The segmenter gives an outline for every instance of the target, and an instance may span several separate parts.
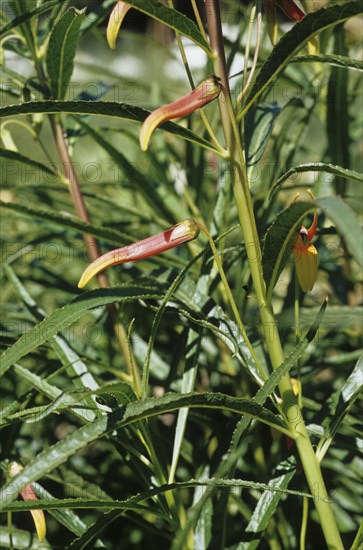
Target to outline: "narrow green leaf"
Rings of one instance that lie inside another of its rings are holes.
[[[42,4],[33,10],[28,11],[16,17],[10,21],[0,29],[0,38],[13,29],[24,23],[33,17],[40,15],[46,12],[51,10],[56,4],[63,3],[63,0],[50,0]]]
[[[69,345],[65,339],[59,336],[53,336],[51,345],[65,367],[67,373],[73,381],[73,384],[80,389],[87,388],[94,389],[100,387],[93,376],[89,371],[86,365],[77,354]],[[43,321],[46,315],[44,311],[40,309],[9,265],[5,264],[4,270],[15,291],[32,315],[38,321]],[[78,411],[78,415],[85,415],[88,420],[92,420],[96,417],[92,409],[97,409],[97,402],[91,397],[86,397],[84,404],[86,408],[83,412],[79,406]],[[66,403],[68,397],[65,393],[57,396],[44,413],[46,415],[52,413],[58,405],[58,400],[60,404]],[[35,418],[40,421],[43,415],[38,414]]]
[[[257,105],[256,108],[250,110],[245,120],[245,139],[247,163],[248,167],[250,167],[258,163],[264,152],[270,135],[277,117],[281,113],[281,108],[277,102],[271,102]]]
[[[189,329],[186,350],[185,365],[181,383],[181,393],[190,393],[194,388],[198,367],[198,360],[200,352],[201,341],[202,335],[202,331],[197,332],[192,329]],[[185,408],[179,410],[175,430],[172,456],[169,474],[169,481],[173,481],[180,455],[188,417],[189,410]]]
[[[134,242],[135,239],[126,234],[111,228],[99,226],[96,224],[88,224],[74,217],[61,214],[55,211],[45,209],[32,206],[28,206],[17,203],[2,201],[0,199],[0,208],[2,208],[18,212],[32,218],[36,218],[48,221],[64,228],[71,228],[81,232],[83,234],[87,233],[119,246],[125,243],[129,243]]]
[[[236,323],[224,312],[222,308],[218,305],[206,294],[201,292],[197,289],[195,284],[190,278],[186,278],[180,285],[175,294],[180,302],[179,312],[192,320],[198,325],[212,330],[231,351],[237,358],[244,367],[246,367],[255,380],[261,378],[254,360]],[[198,313],[199,318],[191,317],[185,308],[190,308],[190,311]]]
[[[310,62],[315,63],[317,62],[330,64],[339,67],[356,70],[363,71],[363,61],[358,59],[353,59],[350,57],[344,55],[330,54],[320,54],[316,55],[302,55],[295,57],[290,61],[294,63],[305,62]]]
[[[237,546],[237,550],[255,550],[258,546],[270,519],[273,515],[283,494],[267,490],[263,494],[260,498],[245,531],[243,539]],[[295,474],[295,470],[293,470],[269,481],[269,485],[282,489],[286,489],[290,481]],[[250,537],[253,533],[254,537]]]
[[[122,510],[111,510],[111,511],[102,515],[96,522],[89,526],[86,532],[82,536],[78,538],[73,540],[71,544],[68,546],[68,550],[83,550],[90,547],[90,543],[98,536],[103,534],[104,531],[107,526],[118,518],[123,512]]]
[[[363,174],[355,171],[346,169],[336,165],[318,162],[316,163],[309,163],[295,166],[291,168],[281,176],[279,178],[271,188],[269,197],[271,197],[281,186],[284,182],[292,176],[297,173],[310,172],[325,172],[336,175],[340,177],[363,183]]]
[[[61,308],[57,309],[43,321],[39,323],[31,330],[27,333],[22,335],[19,340],[4,352],[1,357],[0,376],[4,374],[11,366],[25,355],[32,351],[55,335],[63,329],[69,326],[81,317],[84,313],[90,309],[104,306],[113,303],[133,299],[156,299],[161,298],[160,294],[154,288],[135,285],[126,285],[117,288],[107,289],[101,289],[84,293],[79,296],[69,304]]]
[[[137,106],[114,102],[90,101],[72,101],[46,100],[44,101],[36,101],[13,105],[0,108],[0,117],[41,113],[49,114],[54,113],[85,114],[90,115],[109,116],[137,122],[142,122],[146,119],[150,112]],[[218,153],[217,149],[206,140],[190,130],[172,122],[168,121],[159,127],[186,140],[194,143],[214,152]]]
[[[88,528],[87,524],[82,521],[71,509],[67,508],[62,508],[56,507],[50,510],[50,514],[60,523],[66,527],[70,532],[80,537]],[[59,502],[56,498],[39,484],[34,482],[32,485],[39,499],[50,501],[56,500]]]
[[[75,8],[69,8],[63,15],[55,25],[51,33],[47,50],[46,61],[47,70],[50,81],[51,92],[54,99],[63,99],[66,93],[68,85],[72,75],[73,69],[73,63],[76,51],[80,27],[85,17],[85,12],[76,10]]]
[[[299,229],[303,220],[310,211],[314,210],[314,204],[302,202],[294,202],[279,214],[269,228],[264,241],[262,261],[264,275],[267,291],[267,301],[271,300],[273,290],[280,275],[286,264],[291,253],[298,234]]]
[[[350,167],[349,138],[349,123],[348,96],[348,81],[349,73],[340,67],[332,66],[328,85],[326,119],[328,146],[330,160],[345,168]],[[343,24],[339,24],[335,30],[333,35],[334,45],[334,53],[348,55],[348,50],[346,43],[346,31]],[[335,189],[339,195],[345,195],[346,187],[346,181],[338,176],[335,180]]]
[[[199,46],[210,56],[212,55],[210,47],[194,22],[175,9],[172,9],[164,5],[157,0],[131,0],[126,2],[138,10],[153,18],[185,36]]]
[[[320,309],[318,314],[310,329],[282,365],[271,374],[266,382],[258,391],[253,399],[262,406],[268,397],[273,392],[281,378],[286,375],[289,371],[296,363],[315,336],[323,317],[327,305],[325,301]],[[225,478],[233,475],[237,461],[241,458],[240,442],[250,426],[251,419],[245,416],[239,420],[233,434],[229,448],[226,456],[219,466],[215,475],[217,479]],[[176,538],[173,545],[173,550],[184,550],[188,534],[195,526],[206,501],[214,495],[215,488],[209,487],[201,499],[189,512],[188,518],[187,522]]]
[[[17,161],[28,165],[33,167],[37,169],[42,173],[42,172],[53,175],[56,175],[56,173],[53,169],[46,165],[30,158],[17,152],[6,149],[0,148],[0,157],[8,159],[12,161]]]
[[[323,8],[308,14],[300,21],[293,26],[291,30],[286,33],[273,49],[269,57],[263,65],[256,78],[253,85],[248,94],[242,111],[238,118],[242,118],[248,110],[281,73],[289,62],[309,40],[321,31],[362,13],[363,9],[362,2],[355,0],[351,0],[337,5]]]
[[[155,184],[141,172],[133,166],[122,152],[117,149],[108,141],[102,136],[100,132],[94,129],[89,125],[85,123],[82,119],[79,119],[79,123],[96,142],[107,151],[110,156],[123,170],[127,177],[151,206],[151,207],[160,219],[161,224],[163,219],[170,223],[174,222],[173,217],[167,209],[162,198],[158,193]]]
[[[92,223],[88,224],[74,217],[61,214],[54,211],[16,203],[3,201],[0,200],[0,208],[2,208],[18,212],[28,217],[32,220],[35,218],[45,220],[64,228],[72,228],[84,234],[88,234],[93,235],[109,243],[115,244],[119,247],[129,243],[134,243],[136,238],[112,228],[102,226]],[[185,262],[175,254],[170,254],[166,260],[163,256],[157,256],[148,261],[162,265],[167,264],[168,268],[172,265],[178,268],[184,268]]]
[[[44,550],[51,549],[51,547],[47,540],[44,540],[40,543],[37,538],[34,534],[24,530],[18,529],[13,527],[12,530],[12,544],[11,544],[9,535],[6,528],[3,525],[0,531],[0,547],[3,549],[9,548],[11,550],[15,548],[18,550]]]
[[[327,326],[328,330],[336,330],[338,333],[343,326],[345,330],[360,330],[363,312],[361,307],[352,307],[345,305],[330,305],[326,312],[324,320],[324,326]],[[302,327],[306,327],[310,326],[318,312],[318,308],[314,307],[300,307],[300,323]],[[287,308],[282,311],[278,317],[279,326],[285,327],[290,326],[294,323],[294,308]],[[342,355],[346,356],[348,360],[352,360],[356,351]],[[338,361],[338,356],[334,356],[326,358],[326,362],[329,363],[334,359]]]
[[[340,197],[327,197],[316,200],[318,206],[322,209],[326,216],[334,222],[338,232],[344,240],[349,251],[358,264],[363,267],[363,238],[360,224],[352,208]]]
[[[123,510],[131,509],[140,510],[139,504],[154,497],[173,490],[200,487],[230,488],[239,487],[251,489],[258,491],[268,491],[282,495],[303,496],[312,499],[314,498],[311,494],[300,491],[290,490],[275,483],[263,483],[240,479],[221,479],[205,477],[204,476],[197,479],[191,479],[187,481],[177,482],[166,484],[152,488],[132,496],[124,500],[81,498],[64,498],[66,499],[47,498],[37,501],[10,501],[1,509],[5,512],[27,511],[41,506],[44,510],[67,509],[94,509],[92,508]]]
[[[70,413],[85,422],[92,421],[95,417],[93,410],[82,409],[74,406],[74,400],[70,395],[64,394],[62,390],[53,384],[51,384],[31,371],[19,365],[15,364],[14,369],[16,376],[47,397],[52,400],[58,399],[63,395],[63,401],[70,406]]]
[[[208,548],[212,538],[212,529],[213,507],[212,498],[205,501],[199,518],[194,531],[194,548]],[[205,487],[197,486],[195,489],[193,497],[193,506],[195,506],[203,497],[205,491]],[[206,465],[201,475],[202,478],[206,477],[209,473],[209,465]]]
[[[267,424],[285,433],[289,433],[281,419],[268,410],[252,400],[236,398],[218,393],[191,393],[183,395],[175,394],[166,394],[160,398],[149,398],[141,401],[133,402],[112,413],[103,416],[92,422],[80,428],[61,441],[43,451],[18,474],[12,478],[5,484],[0,492],[0,502],[1,508],[16,498],[21,487],[26,484],[37,480],[61,464],[78,451],[93,441],[115,430],[120,429],[133,423],[158,415],[177,410],[183,407],[209,409],[249,416]]]
[[[320,461],[323,459],[335,435],[339,429],[346,415],[359,395],[360,395],[363,387],[363,354],[357,362],[353,371],[339,392],[337,404],[335,411],[333,415],[325,429],[324,434],[318,445],[317,451],[316,453]]]
[[[281,366],[272,372],[268,379],[258,391],[254,399],[259,404],[263,405],[268,396],[270,396],[277,386],[282,377],[286,375],[297,362],[315,337],[324,316],[327,305],[327,300],[325,300],[316,315],[309,329],[301,339],[298,344],[284,361]]]
[[[281,366],[274,370],[264,384],[255,395],[254,400],[262,406],[270,395],[273,393],[281,379],[295,366],[297,362],[315,337],[321,323],[327,307],[327,301],[325,300],[319,310],[309,329],[294,349],[284,361]],[[231,462],[233,465],[233,456],[238,450],[238,445],[244,432],[248,426],[250,421],[242,418],[239,422],[234,432],[228,452],[228,458],[225,463]],[[225,471],[223,476],[227,475]]]

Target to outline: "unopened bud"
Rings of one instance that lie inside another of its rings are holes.
[[[132,244],[109,252],[103,255],[89,265],[83,273],[77,287],[82,288],[97,274],[107,268],[113,266],[123,263],[141,260],[154,256],[174,248],[188,241],[195,239],[199,234],[199,226],[194,220],[190,219],[177,224],[165,231]]]
[[[205,105],[218,97],[221,90],[221,85],[219,79],[213,75],[204,81],[196,88],[181,98],[169,104],[162,106],[154,111],[145,119],[140,132],[140,145],[142,150],[146,151],[152,134],[156,128],[166,121],[186,116],[201,108]]]

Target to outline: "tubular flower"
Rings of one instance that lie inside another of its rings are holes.
[[[78,284],[78,288],[83,288],[91,279],[101,271],[109,267],[123,263],[145,259],[169,250],[196,238],[199,234],[199,226],[194,220],[190,219],[177,224],[165,231],[137,242],[131,245],[111,251],[103,255],[89,265],[83,273]]]
[[[35,510],[30,510],[36,529],[39,542],[41,542],[45,539],[46,533],[46,527],[45,518],[43,510],[39,509],[33,509]],[[25,501],[33,501],[38,499],[31,485],[29,484],[19,491],[22,497]],[[13,461],[9,463],[7,472],[9,477],[13,477],[19,473],[23,468],[19,463]]]
[[[181,98],[169,104],[162,106],[151,113],[145,120],[142,126],[140,134],[140,145],[142,150],[146,151],[152,134],[156,128],[166,121],[188,115],[199,109],[219,96],[221,89],[221,85],[219,80],[214,74],[205,80],[196,88]]]
[[[276,6],[278,6],[285,14],[289,19],[298,22],[306,15],[302,9],[292,0],[263,0],[264,7],[265,9],[267,29],[272,45],[275,45],[277,37],[277,25]],[[308,49],[310,54],[315,54],[317,50],[317,40],[314,38],[307,43]]]
[[[284,12],[286,16],[295,21],[299,21],[303,18],[305,14],[297,5],[293,0],[264,0],[264,4],[266,16],[267,26],[268,33],[272,44],[275,45],[277,36],[277,25],[276,6],[278,5],[283,12]]]
[[[116,42],[119,31],[124,18],[127,13],[132,7],[131,5],[126,3],[122,1],[118,1],[115,5],[111,13],[108,23],[106,33],[107,41],[111,49],[116,49]]]
[[[304,292],[311,291],[315,283],[317,277],[318,257],[318,253],[316,247],[311,242],[315,235],[317,227],[317,214],[315,209],[313,221],[309,229],[301,227],[298,237],[294,246],[293,252],[295,263],[297,276],[301,287]],[[315,201],[313,194],[309,191],[311,198]]]

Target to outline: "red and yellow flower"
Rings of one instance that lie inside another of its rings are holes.
[[[140,132],[140,146],[143,151],[147,150],[150,138],[155,129],[163,123],[170,120],[186,116],[201,108],[219,96],[221,89],[221,84],[218,78],[214,75],[209,77],[193,90],[184,96],[166,105],[160,107],[154,111],[145,119]]]
[[[39,509],[31,509],[30,512],[33,518],[39,541],[40,543],[45,539],[46,533],[46,527],[45,516],[43,510]],[[39,500],[35,493],[31,485],[27,484],[20,490],[20,494],[24,501],[34,501]],[[7,470],[8,477],[13,477],[17,475],[23,469],[22,465],[15,461],[9,463]]]
[[[294,1],[290,0],[264,0],[264,5],[266,17],[267,30],[272,44],[275,45],[277,37],[277,21],[276,6],[279,6],[286,16],[295,21],[301,20],[305,15],[303,11],[296,5]]]
[[[316,247],[311,242],[315,235],[317,228],[317,213],[315,208],[313,221],[310,227],[307,230],[303,225],[300,230],[298,237],[294,246],[293,253],[298,280],[302,289],[304,292],[311,291],[315,283],[317,277],[318,261],[318,253]],[[315,200],[314,196],[309,189],[309,193],[312,199]]]
[[[181,222],[173,226],[167,230],[127,246],[109,252],[101,256],[87,267],[83,273],[78,284],[78,288],[83,288],[95,275],[107,268],[113,266],[123,263],[136,261],[148,258],[174,248],[184,243],[194,239],[199,235],[200,227],[192,218]]]

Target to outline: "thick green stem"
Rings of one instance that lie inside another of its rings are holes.
[[[229,154],[230,166],[234,195],[252,277],[259,308],[264,336],[273,368],[276,369],[283,363],[284,355],[272,306],[266,301],[266,293],[262,269],[262,258],[260,245],[247,177],[243,152],[239,133],[232,106],[228,80],[220,15],[219,0],[206,0],[206,10],[211,47],[214,52],[214,72],[221,80],[223,91],[219,99],[222,124]],[[327,500],[328,495],[322,475],[319,463],[315,454],[304,423],[300,408],[293,392],[290,378],[287,374],[279,383],[279,388],[283,403],[282,407],[287,425],[295,435],[295,439],[301,461],[311,492],[314,496],[314,501],[320,520],[328,548],[338,550],[343,549],[342,542],[330,504]]]

